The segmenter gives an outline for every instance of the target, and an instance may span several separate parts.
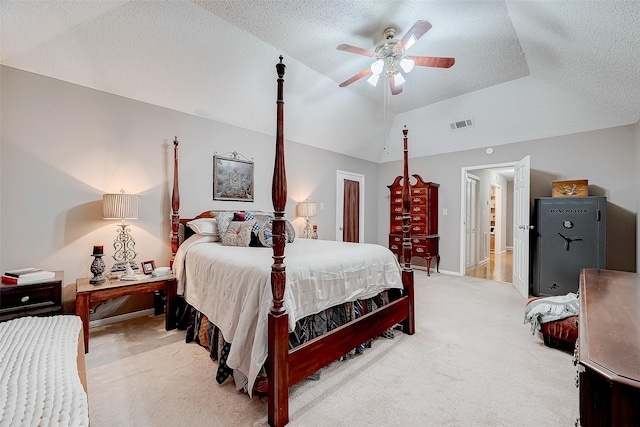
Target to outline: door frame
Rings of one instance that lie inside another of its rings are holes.
[[[466,213],[466,183],[467,175],[474,175],[469,173],[469,171],[478,170],[489,169],[506,168],[510,167],[515,169],[516,164],[520,161],[515,161],[511,162],[499,163],[461,167],[461,209],[460,213],[461,217],[460,226],[460,271],[464,277],[466,269],[465,267],[466,259],[465,261],[466,251],[466,227],[464,221]]]
[[[478,216],[479,186],[482,181],[480,177],[470,173],[466,173],[464,180],[465,184],[464,189],[464,206],[465,206],[463,218],[465,247],[464,256],[464,264],[465,272],[471,265],[467,266],[468,263],[466,246],[467,240],[467,225],[465,222],[467,218],[467,199],[469,196],[467,193],[468,189],[467,185],[470,179],[476,181],[473,197],[475,200],[475,211],[470,213],[474,218],[474,222],[476,226],[476,231],[474,231],[474,236],[472,243],[474,247],[473,256],[473,266],[478,265],[480,261],[479,250],[478,236],[477,232]]]
[[[360,243],[364,242],[364,231],[365,181],[365,175],[351,172],[337,170],[336,181],[336,241],[343,241],[343,236],[342,232],[343,224],[344,194],[344,180],[350,180],[359,182],[360,193],[359,202],[359,241]]]

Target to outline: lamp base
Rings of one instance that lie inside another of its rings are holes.
[[[313,235],[312,228],[310,224],[308,219],[306,219],[306,223],[304,228],[303,231],[303,238],[307,239],[311,239]]]

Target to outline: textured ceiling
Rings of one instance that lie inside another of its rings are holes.
[[[274,134],[275,64],[281,53],[287,65],[285,100],[287,104],[286,139],[374,161],[400,159],[399,132],[405,123],[410,129],[413,156],[468,149],[635,123],[640,119],[640,11],[639,1],[338,1],[334,0],[126,1],[26,1],[0,0],[2,64],[269,134]],[[371,58],[336,50],[338,44],[346,43],[373,51],[386,27],[394,25],[400,37],[418,20],[427,20],[434,26],[409,50],[412,55],[456,57],[456,64],[450,69],[417,67],[408,75],[402,94],[390,97],[387,84],[373,88],[362,79],[343,89],[338,84],[371,65]],[[452,132],[448,123],[471,117],[476,125]]]
[[[503,2],[481,2],[373,1],[369,0],[351,1],[283,1],[267,2],[258,0],[253,2],[229,0],[230,1],[196,2],[200,6],[273,46],[280,47],[287,55],[297,59],[312,69],[340,83],[372,65],[370,58],[336,50],[336,46],[343,43],[371,50],[384,39],[382,30],[393,25],[398,29],[398,39],[419,19],[429,20],[433,27],[410,50],[411,55],[455,57],[457,62],[451,69],[417,67],[408,75],[402,94],[393,98],[390,109],[394,113],[399,113],[512,80],[527,76],[529,71],[515,31],[509,18],[507,5]],[[388,86],[380,84],[375,89],[362,78],[347,89],[376,102],[382,99],[381,92],[389,91]]]

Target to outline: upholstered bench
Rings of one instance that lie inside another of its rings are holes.
[[[563,319],[539,324],[543,336],[544,344],[549,347],[570,350],[574,348],[578,335],[578,316],[571,316]],[[527,307],[530,303],[545,297],[536,297],[527,302]]]

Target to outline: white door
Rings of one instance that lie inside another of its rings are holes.
[[[365,193],[364,184],[365,179],[364,175],[337,170],[337,183],[336,192],[337,196],[336,203],[336,241],[343,241],[343,223],[344,195],[344,181],[347,180],[355,181],[359,182],[360,193],[359,202],[360,200],[359,219],[359,241],[360,243],[364,242],[364,197]]]
[[[478,249],[477,226],[477,211],[478,189],[478,183],[481,178],[467,173],[465,197],[465,212],[465,249],[465,269],[473,266],[478,263]]]
[[[520,161],[515,164],[514,173],[514,206],[513,255],[513,285],[523,297],[529,298],[529,247],[530,231],[533,227],[530,224],[530,156],[526,156]]]

